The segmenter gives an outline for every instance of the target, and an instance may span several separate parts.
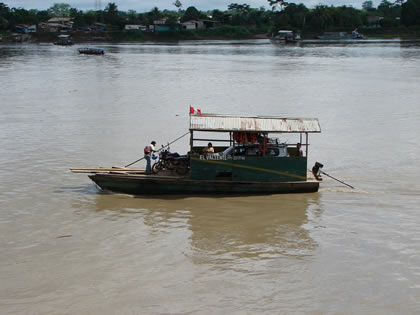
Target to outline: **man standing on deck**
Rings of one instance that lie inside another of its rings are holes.
[[[152,141],[150,145],[147,145],[144,149],[144,158],[145,158],[147,163],[146,168],[146,174],[151,174],[152,170],[151,169],[151,158],[153,153],[158,151],[155,150],[156,141]]]

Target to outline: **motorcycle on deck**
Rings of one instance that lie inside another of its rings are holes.
[[[189,170],[190,159],[188,155],[182,156],[175,152],[175,153],[170,152],[170,148],[168,144],[165,150],[163,145],[159,155],[159,160],[153,164],[152,168],[152,172],[156,174],[162,170],[170,170],[170,171],[174,170],[179,175],[185,175]]]
[[[179,175],[183,175],[187,174],[190,168],[190,158],[188,154],[187,155],[183,155],[175,158],[175,172]]]

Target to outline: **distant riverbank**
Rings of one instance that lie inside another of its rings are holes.
[[[271,36],[265,31],[250,28],[229,26],[217,27],[219,28],[201,30],[168,32],[161,32],[157,33],[149,32],[129,31],[125,30],[121,31],[89,32],[74,32],[69,34],[75,42],[89,42],[93,41],[108,42],[137,42],[150,41],[154,42],[187,40],[219,40],[252,39],[265,39]],[[361,30],[362,34],[371,39],[393,39],[397,38],[404,39],[420,39],[417,31],[404,28],[396,29],[365,29]],[[32,33],[22,41],[54,43],[58,38],[59,33],[37,32],[39,33]],[[0,34],[3,43],[16,41],[11,32],[4,32]],[[319,33],[313,32],[304,32],[301,37],[307,40],[316,39]]]
[[[151,32],[129,31],[125,30],[119,31],[89,32],[74,32],[69,34],[75,42],[99,41],[106,42],[124,42],[161,41],[194,40],[222,40],[268,38],[268,34],[263,31],[241,27],[224,26],[217,28],[204,30],[163,32],[155,33]],[[30,38],[25,39],[32,42],[55,42],[60,34],[61,33],[41,32],[30,34]],[[14,37],[11,32],[5,32],[0,34],[3,39],[3,42],[10,42],[15,41]]]

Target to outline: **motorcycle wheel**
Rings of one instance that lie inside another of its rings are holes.
[[[183,175],[187,174],[187,173],[189,170],[188,164],[184,163],[180,163],[176,168],[175,170],[178,175]]]
[[[162,163],[160,163],[160,161],[158,162],[154,164],[153,163],[152,169],[152,173],[158,174],[157,173],[162,170]]]
[[[166,162],[165,168],[169,170],[173,170],[175,167],[175,166],[172,161],[170,161],[170,160]]]

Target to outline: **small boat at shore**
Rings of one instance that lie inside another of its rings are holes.
[[[61,39],[54,42],[55,45],[64,46],[69,46],[74,45],[74,41],[70,39]]]
[[[60,34],[62,35],[58,35],[58,39],[54,42],[54,45],[65,46],[69,46],[74,45],[74,42],[70,35],[64,34]]]
[[[78,51],[80,54],[95,55],[104,55],[104,49],[100,48],[84,47],[83,48],[79,48]]]
[[[70,35],[59,35],[58,38],[58,40],[53,43],[56,45],[65,46],[69,46],[74,45],[74,41],[72,40]]]
[[[357,32],[359,31],[355,30],[351,33],[343,32],[326,32],[322,35],[321,35],[316,38],[323,40],[352,40],[365,39],[365,36]]]
[[[299,42],[301,41],[301,37],[300,34],[296,33],[291,30],[279,30],[276,35],[272,36],[270,39],[272,42],[277,43],[294,43]]]
[[[137,195],[151,195],[178,194],[185,195],[200,194],[266,194],[289,193],[306,193],[318,191],[319,181],[307,169],[309,143],[308,138],[309,133],[321,133],[318,119],[295,118],[223,116],[211,114],[190,114],[190,124],[189,128],[190,144],[187,169],[183,172],[178,172],[170,169],[161,171],[156,174],[146,174],[143,169],[137,169],[122,167],[87,169],[74,168],[70,170],[75,173],[91,173],[90,177],[102,190]],[[214,148],[214,153],[205,153],[203,143],[210,141],[222,143]],[[297,137],[296,143],[285,143],[272,135],[285,135]],[[218,138],[203,138],[203,136],[219,133]],[[220,137],[221,132],[225,136]]]

